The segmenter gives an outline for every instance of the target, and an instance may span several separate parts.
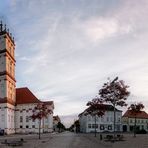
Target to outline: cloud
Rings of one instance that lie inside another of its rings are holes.
[[[63,122],[64,124],[68,129],[78,118],[78,115],[76,114],[70,114],[72,115],[60,116],[62,124]]]
[[[148,37],[148,21],[147,12],[148,2],[145,0],[137,1],[139,0],[129,1],[131,0],[120,1],[112,0],[107,2],[99,0],[91,1],[53,1],[46,0],[42,1],[30,0],[23,1],[15,0],[13,4],[10,5],[7,14],[15,34],[16,42],[16,53],[17,67],[16,71],[17,81],[17,86],[20,87],[24,85],[29,87],[40,99],[52,99],[55,103],[55,113],[68,116],[71,114],[82,112],[87,102],[98,93],[98,90],[107,79],[107,77],[113,78],[118,75],[122,79],[130,86],[130,90],[133,96],[129,99],[129,103],[136,100],[132,98],[142,99],[148,107],[146,99],[148,97],[147,90],[148,80],[147,82],[148,64],[147,58],[148,54],[148,45],[147,41]]]

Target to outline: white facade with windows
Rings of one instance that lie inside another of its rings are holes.
[[[38,133],[39,129],[39,120],[35,120],[35,121],[30,118],[30,116],[31,116],[33,112],[32,111],[37,104],[35,103],[30,104],[32,103],[28,104],[23,104],[19,105],[16,107],[15,118],[15,123],[16,123],[15,125],[16,133]],[[53,114],[49,114],[47,118],[43,119],[42,118],[41,125],[41,132],[52,132],[53,130]],[[53,104],[50,106],[49,107],[52,111],[53,109]]]
[[[133,132],[135,124],[135,116],[132,114],[131,113],[128,109],[124,114],[122,118],[123,130],[125,132]],[[137,131],[141,130],[145,129],[144,130],[148,132],[148,114],[144,111],[139,112],[136,116],[136,129]]]
[[[106,106],[108,106],[106,111],[104,115],[101,117],[96,116],[96,117],[89,114],[87,115],[85,114],[87,109],[82,113],[79,116],[80,128],[80,132],[86,132],[84,133],[94,132],[95,130],[95,125],[96,127],[96,131],[98,132],[102,132],[106,131],[113,132],[114,124],[114,117],[113,106],[109,105]],[[116,118],[115,131],[122,131],[121,119],[122,115],[122,111],[116,109]],[[95,122],[95,117],[96,119],[96,125]]]

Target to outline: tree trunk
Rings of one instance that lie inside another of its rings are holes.
[[[134,129],[134,137],[136,137],[136,116],[135,116]]]
[[[41,119],[39,119],[39,139],[41,139],[40,135],[41,133]]]
[[[95,117],[95,138],[96,136],[96,131],[97,133],[96,128],[96,114]]]
[[[113,103],[114,109],[114,129],[113,130],[114,136],[113,137],[115,141],[115,131],[116,121],[116,117],[115,104],[115,98],[114,101],[114,105]]]

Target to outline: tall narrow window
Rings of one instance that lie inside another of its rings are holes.
[[[23,118],[24,117],[20,116],[20,122],[23,122]]]
[[[30,117],[26,116],[26,122],[29,122],[29,118]]]

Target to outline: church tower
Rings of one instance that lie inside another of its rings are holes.
[[[14,119],[15,106],[16,98],[15,91],[16,87],[15,72],[15,43],[11,33],[9,33],[9,28],[8,30],[5,24],[4,26],[2,22],[0,22],[0,128],[4,130],[6,134],[7,133],[13,133],[15,132]]]

